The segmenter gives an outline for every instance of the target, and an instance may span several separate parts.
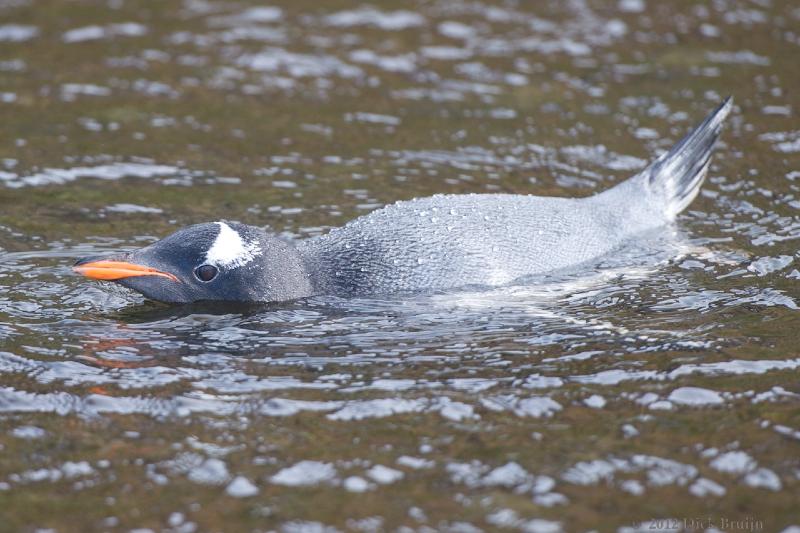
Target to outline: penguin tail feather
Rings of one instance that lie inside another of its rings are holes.
[[[651,193],[663,199],[666,217],[670,220],[687,207],[697,195],[704,180],[710,164],[712,150],[720,134],[723,122],[732,109],[733,100],[730,95],[693,130],[667,152],[654,161],[634,179],[646,184]]]

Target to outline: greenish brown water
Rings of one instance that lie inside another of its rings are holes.
[[[38,2],[0,1],[0,488],[0,531],[533,531],[788,531],[800,526],[800,402],[797,304],[800,159],[800,7],[790,1],[645,2],[386,2],[370,6],[346,0],[260,5],[235,2]],[[141,246],[192,222],[225,219],[266,226],[295,238],[311,237],[392,201],[440,193],[501,192],[584,197],[625,179],[670,145],[729,93],[737,100],[702,194],[678,220],[684,252],[668,261],[592,272],[550,284],[381,300],[318,297],[284,305],[247,308],[170,308],[75,277],[68,267],[80,256]]]

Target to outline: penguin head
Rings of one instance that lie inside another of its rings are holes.
[[[230,222],[213,222],[186,227],[161,240],[143,248],[127,253],[104,257],[89,257],[81,259],[74,265],[73,270],[92,279],[112,281],[141,293],[147,298],[168,303],[187,303],[201,301],[267,302],[291,300],[311,295],[312,289],[308,274],[299,252],[290,244],[256,227]]]

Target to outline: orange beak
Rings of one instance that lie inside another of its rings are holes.
[[[140,276],[155,276],[164,277],[174,281],[179,281],[177,277],[172,274],[164,272],[148,267],[121,261],[102,260],[92,261],[93,262],[81,263],[72,267],[74,271],[91,279],[102,280],[117,280],[125,278]]]

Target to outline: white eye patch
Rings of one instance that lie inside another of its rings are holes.
[[[206,254],[206,263],[214,265],[221,268],[232,269],[240,267],[252,261],[256,256],[260,254],[261,249],[257,241],[253,241],[247,242],[242,239],[241,235],[224,222],[215,222],[219,225],[220,231],[214,242]]]

